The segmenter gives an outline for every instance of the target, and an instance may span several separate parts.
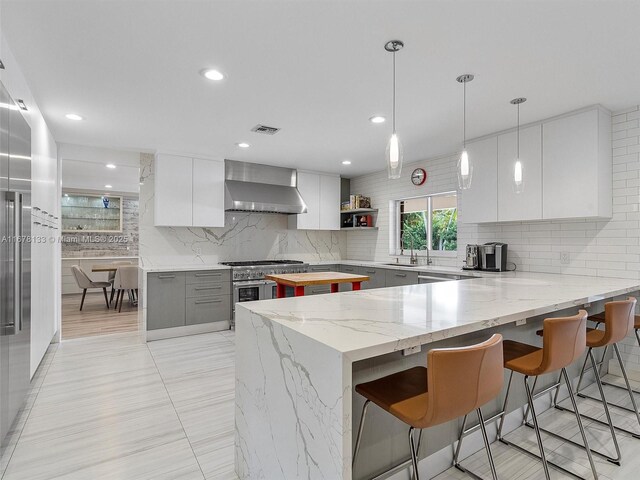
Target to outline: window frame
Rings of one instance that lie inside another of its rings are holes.
[[[439,196],[450,196],[455,195],[456,199],[456,211],[458,208],[458,192],[454,190],[448,191],[409,197],[402,198],[389,201],[390,219],[393,219],[389,226],[389,255],[399,257],[410,256],[410,250],[403,249],[401,243],[401,219],[400,202],[422,198],[427,198],[428,212],[427,239],[428,237],[427,248],[431,257],[457,257],[457,250],[434,250],[432,243],[432,225],[433,205],[432,198]],[[419,254],[426,255],[426,250],[414,250],[414,253]]]

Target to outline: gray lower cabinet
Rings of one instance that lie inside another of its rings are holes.
[[[339,271],[338,267],[335,263],[330,265],[313,265],[309,267],[309,272],[322,272]]]
[[[153,330],[209,323],[220,323],[227,326],[231,320],[232,312],[232,293],[230,272],[226,270],[220,271],[172,272],[149,273],[147,280],[147,330]]]
[[[367,289],[382,288],[386,286],[385,271],[384,269],[381,269],[369,267],[360,267],[359,274],[368,276],[371,280],[362,283],[362,288]]]
[[[230,319],[231,299],[229,295],[219,295],[217,296],[204,296],[192,298],[187,298],[186,309],[186,324],[190,325],[228,321]]]
[[[418,273],[409,271],[399,270],[385,270],[385,286],[388,287],[409,285],[418,284]]]
[[[305,288],[305,295],[314,295],[325,294],[330,293],[330,285],[312,285],[314,286],[309,286]]]
[[[355,266],[351,265],[340,265],[339,270],[340,272],[345,273],[356,274],[360,274],[360,267]],[[339,286],[339,292],[348,291],[352,290],[352,283],[340,283]]]
[[[161,329],[181,326],[185,325],[186,314],[185,310],[186,290],[185,273],[181,272],[164,272],[160,273],[149,273],[147,280],[147,330]]]

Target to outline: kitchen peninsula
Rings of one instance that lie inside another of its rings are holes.
[[[385,424],[376,432],[366,432],[361,452],[367,459],[353,477],[351,464],[353,427],[359,420],[358,398],[352,393],[355,384],[412,365],[425,364],[426,351],[403,357],[400,352],[420,345],[449,346],[471,343],[468,338],[484,338],[497,331],[507,338],[533,338],[543,315],[558,315],[562,310],[571,311],[582,305],[595,312],[603,300],[637,291],[640,287],[638,280],[529,273],[499,274],[475,279],[256,302],[236,306],[236,472],[241,479],[275,478],[348,479],[372,475],[404,459],[408,452],[404,430],[401,442],[391,449],[387,443],[394,432]],[[425,433],[428,455],[453,443],[458,427],[446,425]]]

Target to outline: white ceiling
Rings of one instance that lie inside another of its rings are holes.
[[[397,126],[407,162],[458,150],[461,138],[462,90],[455,77],[470,72],[477,76],[468,86],[468,137],[475,137],[513,126],[516,111],[507,101],[517,96],[529,97],[521,111],[524,124],[598,102],[613,110],[640,103],[640,42],[638,38],[639,1],[395,1],[126,1],[2,1],[2,29],[21,66],[56,140],[63,142],[128,149],[167,150],[355,175],[384,168],[384,152],[391,124],[373,125],[367,121],[372,114],[391,115],[391,56],[382,49],[387,39],[400,38],[407,46],[397,55],[398,115]],[[197,73],[205,67],[217,67],[229,76],[224,82],[214,84]],[[258,123],[283,128],[276,136],[264,136],[248,131]],[[86,116],[83,122],[72,122],[63,117],[69,111]],[[243,151],[233,145],[243,140],[253,146]],[[352,159],[352,166],[341,166],[343,159]]]

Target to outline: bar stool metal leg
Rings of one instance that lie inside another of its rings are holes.
[[[483,439],[492,475],[493,480],[497,480],[497,475],[495,466],[489,442],[484,419],[480,408],[476,410]]]
[[[609,456],[591,448],[591,452],[599,456],[616,465],[620,465],[621,459],[621,454],[616,435],[615,428],[613,424],[602,384],[596,372],[596,383],[601,397],[607,420],[607,423],[581,413],[580,416],[595,421],[604,425],[608,425],[610,430],[616,453],[616,457]],[[597,372],[597,366],[595,358],[593,354],[592,348],[589,348],[587,354],[589,357],[594,371]],[[555,433],[550,431],[545,431],[555,437],[576,445],[580,446],[580,445]],[[556,407],[558,410],[572,412],[572,413],[579,412],[557,405]]]
[[[567,386],[572,405],[575,412],[575,416],[579,427],[584,444],[584,448],[587,454],[594,478],[594,479],[598,480],[598,476],[593,458],[591,452],[583,425],[581,419],[573,392],[570,380],[566,371],[567,370],[563,368],[561,373],[564,377],[565,382]]]
[[[356,439],[356,442],[352,462],[352,469],[355,464],[357,455],[359,451],[364,422],[367,410],[371,402],[370,400],[366,400],[363,406],[360,422]]]
[[[409,435],[409,444],[411,452],[411,456],[413,468],[413,474],[412,478],[415,480],[419,480],[418,461],[417,457],[418,453],[415,446],[415,442],[413,434],[414,430],[414,427],[410,427],[408,437]]]
[[[538,425],[532,393],[529,386],[528,381],[528,376],[524,376],[524,381],[525,387],[534,424],[536,436],[541,456],[539,457],[541,458],[546,479],[549,480],[550,476],[548,466],[540,433],[539,425]]]

